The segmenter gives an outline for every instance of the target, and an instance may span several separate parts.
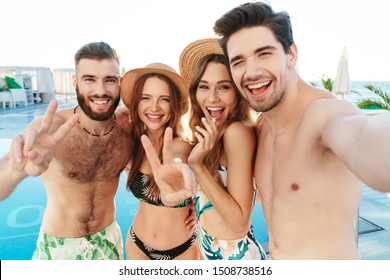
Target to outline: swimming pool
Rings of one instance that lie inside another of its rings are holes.
[[[46,194],[40,177],[28,177],[20,183],[12,194],[6,199],[0,202],[0,260],[30,260],[34,250],[46,204]],[[138,201],[131,193],[127,192],[125,187],[126,181],[126,175],[122,173],[120,179],[118,191],[115,198],[117,210],[117,220],[121,228],[122,235],[125,239],[128,229],[132,223],[133,219],[138,207]],[[259,204],[255,206],[252,216],[255,234],[260,243],[267,243],[268,239],[265,223],[261,206]],[[10,144],[10,139],[0,139],[0,158],[7,152]]]

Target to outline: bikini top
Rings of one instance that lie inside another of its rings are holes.
[[[214,208],[214,207],[211,202],[206,196],[200,188],[198,185],[196,204],[196,208],[195,206],[196,211],[196,215],[199,220],[200,216],[203,212]],[[224,188],[227,189],[227,169],[224,165],[218,164],[218,170],[221,176]]]
[[[135,197],[141,201],[143,201],[149,204],[162,207],[177,208],[185,207],[191,203],[192,198],[188,198],[184,201],[181,203],[174,206],[166,206],[163,204],[159,195],[156,198],[156,195],[151,192],[150,187],[150,180],[149,176],[146,175],[139,171],[138,172],[134,179],[131,183],[129,187],[129,188]]]

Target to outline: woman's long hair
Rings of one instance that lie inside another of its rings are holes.
[[[129,103],[130,119],[130,129],[133,141],[134,141],[134,148],[132,158],[132,162],[127,182],[127,190],[130,190],[130,185],[134,180],[141,167],[143,161],[146,155],[140,139],[143,134],[149,135],[148,130],[138,115],[138,106],[141,101],[143,90],[146,80],[152,77],[156,77],[166,82],[169,88],[170,102],[170,118],[164,128],[171,127],[173,131],[173,138],[178,137],[182,138],[183,130],[181,119],[181,111],[179,110],[181,102],[181,96],[180,92],[171,79],[163,75],[155,73],[150,73],[142,76],[134,83],[134,91],[132,94],[132,99]],[[149,198],[157,203],[160,193],[152,174],[149,177],[150,189]],[[158,154],[160,159],[162,162],[162,148],[164,135],[163,134],[159,137]]]
[[[243,122],[253,127],[253,121],[250,115],[251,109],[248,102],[242,97],[234,83],[230,73],[230,71],[228,71],[237,99],[237,103],[234,109],[228,113],[230,114],[221,128],[220,126],[217,138],[217,142],[213,149],[208,153],[203,162],[206,167],[219,184],[223,187],[223,183],[220,175],[218,169],[219,160],[224,148],[222,136],[231,123],[238,121]],[[229,70],[228,60],[222,55],[212,54],[205,57],[201,62],[198,69],[195,72],[189,89],[190,95],[190,104],[191,104],[189,125],[192,133],[192,142],[194,145],[198,143],[198,141],[194,134],[196,130],[195,127],[202,124],[201,119],[204,115],[202,110],[196,99],[196,94],[199,83],[209,63],[213,62],[223,64]]]

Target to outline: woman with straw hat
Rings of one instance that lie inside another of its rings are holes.
[[[198,243],[201,254],[204,259],[220,259],[229,260],[252,259],[266,259],[266,254],[254,235],[250,218],[256,198],[257,187],[253,186],[253,156],[255,152],[256,138],[254,127],[251,121],[249,105],[241,96],[234,85],[228,70],[228,63],[216,39],[209,38],[195,41],[187,46],[181,54],[179,64],[181,74],[189,85],[191,105],[190,120],[190,127],[193,133],[193,140],[195,145],[188,158],[188,163],[195,175],[198,185],[196,211],[199,220],[198,231]]]
[[[139,68],[128,71],[124,76],[121,83],[121,96],[124,103],[129,109],[131,127],[131,131],[135,144],[128,176],[127,187],[140,202],[138,209],[128,233],[126,241],[126,259],[199,259],[199,252],[196,244],[196,232],[192,223],[185,226],[190,215],[192,199],[189,198],[175,205],[170,206],[164,205],[157,183],[154,179],[151,167],[141,143],[141,135],[147,135],[151,141],[154,149],[161,159],[162,153],[164,131],[168,127],[172,128],[173,136],[173,155],[185,163],[192,147],[182,136],[182,131],[181,117],[188,111],[188,88],[182,77],[167,65],[160,63],[152,63],[143,68]]]

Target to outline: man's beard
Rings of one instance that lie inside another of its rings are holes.
[[[283,91],[281,94],[279,93],[268,100],[260,103],[251,99],[248,99],[250,106],[253,109],[257,112],[266,112],[272,110],[280,101],[283,95]]]
[[[108,110],[107,112],[102,113],[98,113],[94,112],[89,104],[89,100],[87,100],[85,96],[79,93],[79,89],[80,88],[76,87],[77,98],[79,105],[82,110],[90,119],[98,121],[105,121],[110,119],[113,115],[120,101],[120,97],[119,96],[115,99],[111,100],[111,105]],[[104,96],[94,96],[92,97],[100,98],[107,98],[111,99],[112,98],[111,97],[107,95],[102,95]]]

